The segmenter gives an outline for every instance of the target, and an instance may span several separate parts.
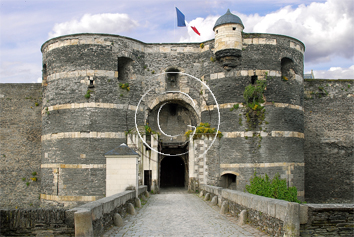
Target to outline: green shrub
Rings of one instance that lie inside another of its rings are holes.
[[[204,135],[208,136],[212,135],[212,136],[216,134],[217,131],[217,137],[221,138],[224,135],[219,130],[218,133],[216,128],[210,128],[210,124],[208,123],[200,123],[200,125],[196,127],[195,134],[194,133],[193,139],[197,139],[202,137],[202,135]],[[185,135],[188,140],[190,136],[193,132],[192,130],[188,130],[185,134]]]
[[[266,173],[265,177],[257,176],[256,172],[254,172],[254,176],[250,179],[250,185],[246,185],[246,189],[249,193],[261,196],[278,199],[285,200],[285,201],[301,203],[302,202],[297,199],[297,188],[295,187],[287,187],[287,184],[285,179],[279,179],[280,175],[277,173],[271,181]]]

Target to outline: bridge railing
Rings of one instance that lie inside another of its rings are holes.
[[[135,205],[136,194],[136,190],[130,190],[128,191],[121,192],[114,195],[97,200],[69,210],[68,209],[67,213],[75,227],[75,236],[99,236],[104,233],[105,229],[109,226],[113,225],[114,215],[117,213],[126,213],[129,203]],[[147,191],[147,186],[139,186],[138,195],[140,196]]]
[[[247,193],[240,191],[232,190],[206,185],[200,185],[203,195],[207,195],[211,198],[217,196],[217,203],[233,215],[237,216],[243,211],[246,216],[242,218],[251,225],[257,227],[273,236],[300,236],[300,224],[306,224],[308,215],[307,216],[308,207],[305,205],[301,205],[297,203],[264,197]]]

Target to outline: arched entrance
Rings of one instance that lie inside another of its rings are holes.
[[[160,186],[161,188],[172,187],[184,187],[185,185],[185,177],[186,169],[184,161],[181,157],[177,156],[167,156],[162,159],[161,164]]]
[[[219,185],[224,188],[236,190],[237,188],[237,184],[236,179],[237,181],[237,176],[235,174],[229,173],[225,173],[227,174],[223,174],[220,178],[220,183]]]

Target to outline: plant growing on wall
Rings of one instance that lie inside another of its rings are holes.
[[[237,110],[239,108],[239,104],[234,104],[232,108],[231,107],[230,111]]]
[[[216,133],[216,128],[211,128],[209,123],[200,123],[200,125],[196,127],[196,129],[195,133],[193,137],[193,139],[197,139],[202,137],[203,135],[208,136],[214,136]],[[190,136],[193,132],[192,130],[188,130],[185,134],[185,135],[188,140]],[[224,135],[219,131],[218,130],[217,137],[221,138]]]
[[[280,175],[277,173],[271,181],[266,173],[265,177],[257,176],[255,171],[253,176],[250,180],[250,185],[246,185],[246,189],[249,193],[261,196],[278,199],[285,200],[285,201],[301,203],[301,201],[297,199],[297,187],[287,187],[287,183],[285,179],[279,179]]]
[[[129,93],[130,90],[129,83],[119,83],[119,87],[122,89],[124,89],[128,91]]]
[[[94,91],[88,90],[87,91],[85,95],[85,98],[89,99],[91,95],[91,91],[92,92]]]
[[[146,136],[147,135],[156,134],[161,135],[159,133],[151,129],[151,127],[147,124],[145,125],[144,126]]]
[[[37,182],[38,181],[37,177],[35,177],[37,174],[37,172],[33,172],[30,174],[34,177],[28,178],[34,182]],[[30,184],[31,183],[27,181],[27,183],[26,180],[28,179],[24,177],[23,176],[22,181],[26,182],[26,184],[25,182],[26,186],[29,186]]]
[[[265,101],[264,97],[264,93],[267,83],[266,79],[264,80],[257,80],[255,84],[250,84],[245,88],[243,96],[245,101],[243,102],[244,108],[244,112],[246,119],[247,124],[246,131],[253,131],[258,128],[261,132],[263,130],[262,125],[265,118],[265,109],[262,105]],[[262,139],[260,132],[257,134],[253,134],[252,138],[258,138],[257,140],[251,139],[256,142],[256,148],[260,148]],[[242,124],[242,121],[239,121],[239,124]],[[264,76],[267,78],[267,74]]]

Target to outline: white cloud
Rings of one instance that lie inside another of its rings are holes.
[[[329,61],[330,57],[335,56],[339,56],[349,58],[353,58],[354,42],[354,18],[352,13],[354,4],[353,1],[344,0],[344,1],[329,0],[324,3],[314,2],[307,6],[301,4],[295,10],[291,6],[287,6],[264,16],[260,16],[256,14],[247,16],[241,14],[239,15],[243,21],[248,32],[271,33],[288,35],[296,38],[305,43],[306,49],[306,62],[322,62]]]
[[[354,18],[352,13],[354,9],[354,2],[351,0],[329,0],[323,3],[314,2],[307,6],[303,4],[294,9],[290,6],[284,7],[276,11],[263,16],[256,14],[246,15],[233,12],[240,17],[245,27],[245,32],[268,33],[281,34],[294,37],[305,43],[306,48],[305,61],[315,63],[328,62],[330,58],[335,56],[344,57],[349,59],[353,58],[354,52]],[[201,38],[188,28],[188,35],[180,38],[182,42],[203,41],[214,37],[212,30],[216,20],[220,16],[209,16],[206,18],[199,18],[192,20],[189,24],[201,29]]]
[[[328,70],[314,70],[314,74],[315,78],[322,79],[353,79],[354,77],[354,65],[353,65],[348,68],[334,67],[332,67]],[[310,72],[305,72],[308,73]]]
[[[114,34],[124,32],[131,30],[135,28],[139,25],[137,21],[130,19],[127,14],[123,14],[115,13],[116,14],[108,13],[104,13],[102,14],[97,14],[93,15],[89,14],[85,14],[79,21],[75,19],[66,22],[60,23],[55,24],[52,30],[49,34],[50,39],[51,38],[63,35],[77,33],[107,33]]]
[[[216,21],[219,17],[220,16],[209,16],[204,19],[199,17],[195,19],[188,23],[187,22],[188,31],[188,35],[183,36],[180,38],[180,42],[200,42],[208,40],[215,38],[214,37],[213,27]],[[196,28],[200,34],[200,36],[195,33],[192,29],[191,26],[197,27]]]

